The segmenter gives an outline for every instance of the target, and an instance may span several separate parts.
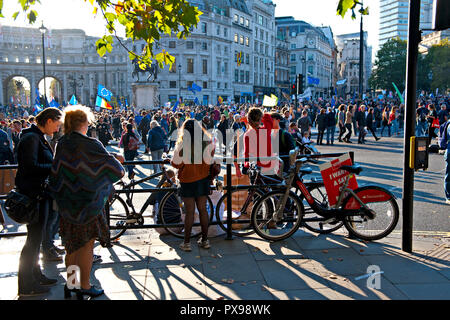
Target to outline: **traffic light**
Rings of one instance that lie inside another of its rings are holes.
[[[298,74],[297,78],[297,82],[298,94],[299,94],[303,93],[304,89],[303,80],[303,76],[302,74]]]
[[[433,12],[432,29],[437,31],[444,30],[448,28],[450,28],[450,3],[446,0],[434,0]]]
[[[297,94],[296,87],[297,89],[295,82],[293,85],[292,83],[291,90],[291,95],[295,95]]]

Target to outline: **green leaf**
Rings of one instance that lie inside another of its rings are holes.
[[[342,18],[344,18],[347,11],[355,7],[356,3],[355,4],[355,0],[339,0],[338,6],[337,9],[337,14],[342,16]]]
[[[12,17],[13,17],[14,20],[16,20],[16,19],[19,14],[19,12],[15,12]]]
[[[36,20],[37,16],[37,12],[33,10],[32,9],[28,15],[28,19],[31,24],[33,24]]]
[[[101,46],[103,47],[97,48],[97,53],[101,56],[99,57],[103,57],[106,53],[106,46]]]

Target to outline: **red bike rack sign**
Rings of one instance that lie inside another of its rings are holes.
[[[340,169],[341,166],[346,165],[352,166],[352,162],[349,153],[335,159],[330,162],[319,165],[324,184],[328,197],[329,205],[332,206],[336,204],[339,197],[340,192],[345,182],[346,178],[350,174],[348,171]],[[354,190],[358,188],[358,186],[355,175],[353,174],[349,181],[348,188]]]

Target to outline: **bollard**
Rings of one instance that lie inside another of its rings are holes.
[[[227,160],[226,169],[227,178],[226,185],[226,191],[228,195],[227,200],[227,235],[226,240],[232,240],[232,191],[231,193],[232,187],[232,175],[231,162],[230,164]]]

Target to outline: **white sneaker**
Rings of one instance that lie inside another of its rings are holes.
[[[180,249],[187,252],[191,252],[192,251],[190,243],[183,243],[185,242],[182,243],[179,245]]]
[[[210,240],[202,241],[202,239],[199,239],[197,242],[200,247],[204,249],[209,249],[211,247],[209,241]]]

